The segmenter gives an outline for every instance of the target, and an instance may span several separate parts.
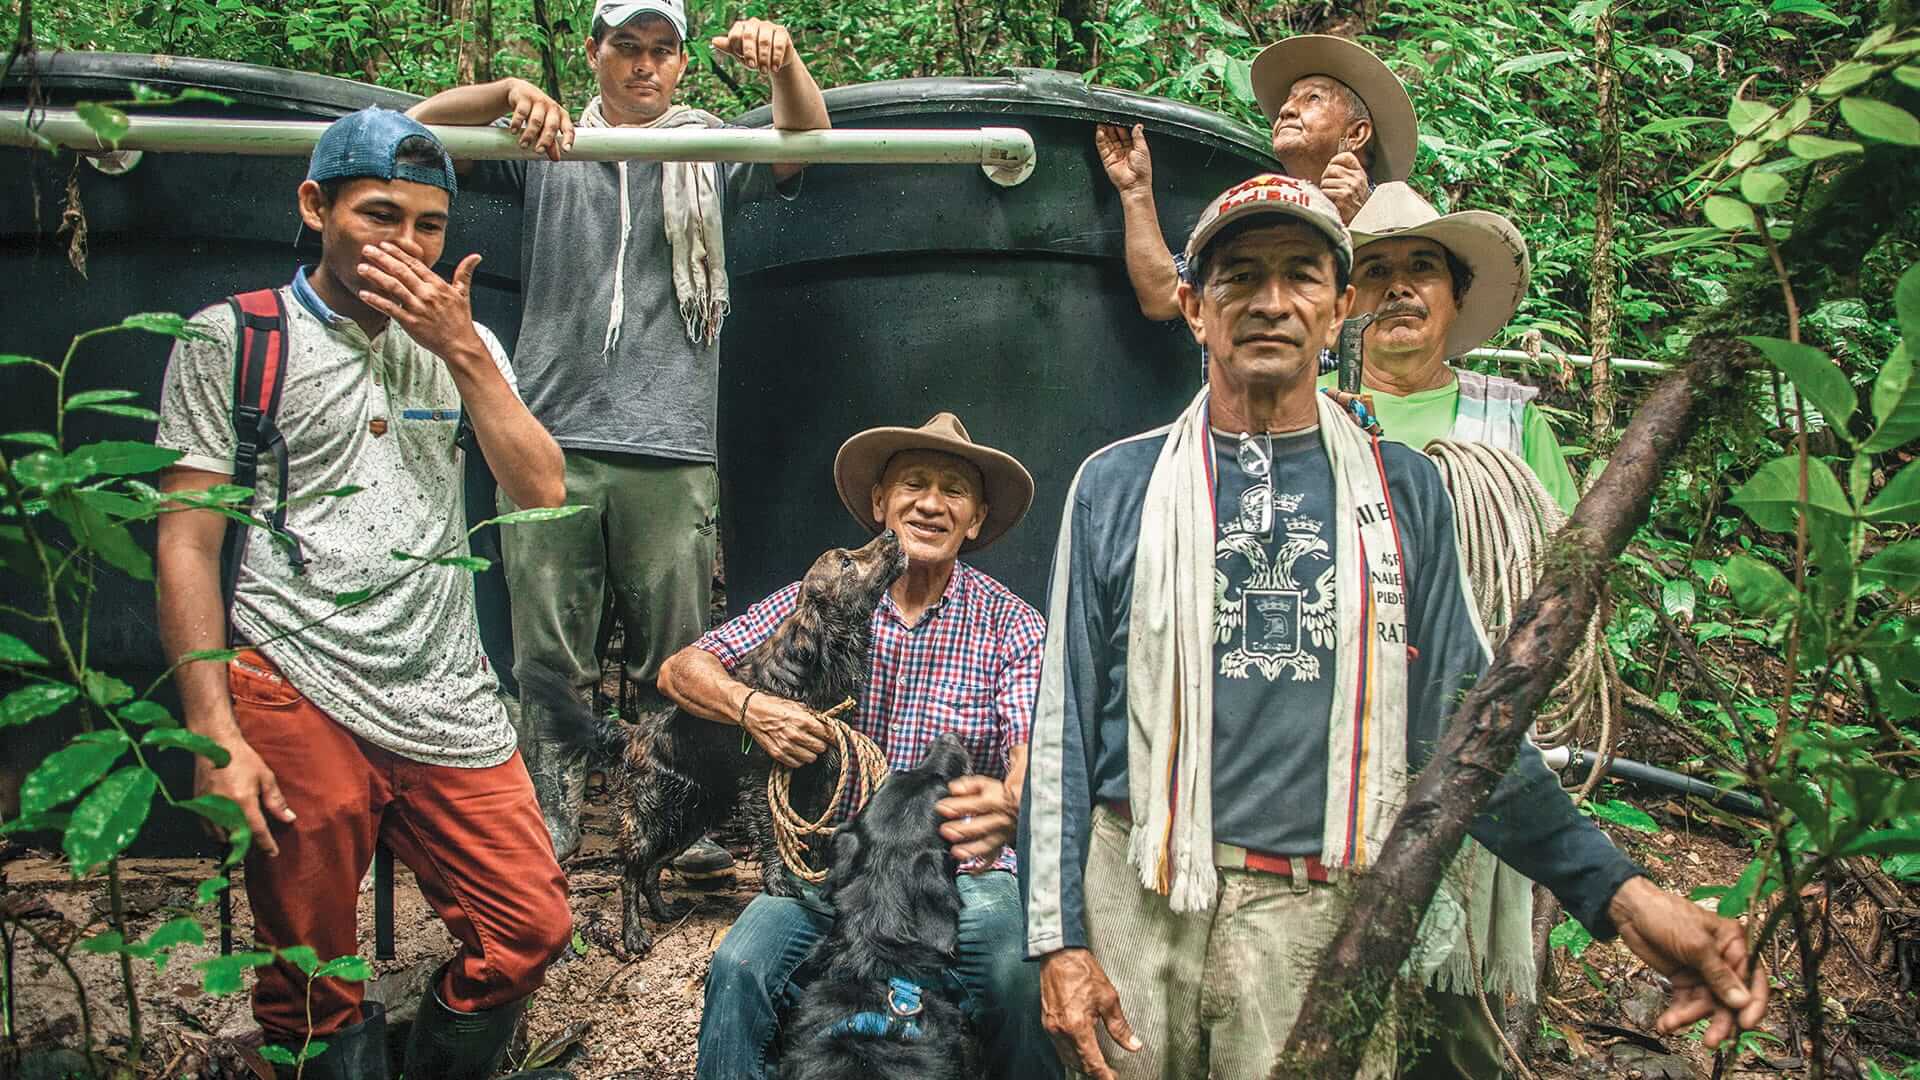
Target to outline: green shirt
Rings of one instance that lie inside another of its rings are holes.
[[[1422,450],[1431,440],[1449,437],[1457,413],[1459,386],[1457,380],[1442,387],[1401,396],[1369,389],[1384,437]],[[1565,511],[1571,512],[1579,497],[1569,467],[1548,421],[1536,406],[1529,402],[1524,411],[1523,458],[1548,492]],[[1336,372],[1321,377],[1317,385],[1327,388],[1337,387]]]

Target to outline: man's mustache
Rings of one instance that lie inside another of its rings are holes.
[[[1379,321],[1402,316],[1424,319],[1428,317],[1429,311],[1424,305],[1416,301],[1401,301],[1385,304],[1375,310],[1375,320]]]

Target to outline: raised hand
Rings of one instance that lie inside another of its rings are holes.
[[[1364,168],[1356,155],[1349,151],[1343,151],[1333,156],[1317,184],[1334,204],[1344,222],[1351,222],[1371,194],[1371,187]]]
[[[1143,125],[1135,124],[1131,130],[1117,125],[1101,124],[1095,128],[1095,145],[1109,179],[1123,195],[1138,191],[1151,192],[1152,164]]]
[[[524,80],[514,79],[508,81],[507,98],[512,110],[508,128],[518,134],[520,146],[544,152],[551,160],[559,161],[564,151],[572,149],[575,135],[573,123],[565,108],[539,88]]]
[[[786,28],[776,23],[756,18],[737,20],[725,35],[712,37],[710,43],[714,51],[735,57],[752,69],[770,75],[785,68],[795,55],[792,39]]]
[[[357,272],[367,287],[357,294],[364,303],[399,324],[418,343],[444,360],[463,348],[481,347],[472,319],[470,295],[472,276],[482,257],[471,253],[456,266],[452,283],[443,280],[422,261],[391,242],[364,246]]]
[[[940,829],[942,837],[950,843],[951,856],[977,874],[992,869],[991,862],[1005,846],[1012,842],[1016,830],[1018,808],[1002,780],[982,775],[966,775],[949,782],[949,796],[935,804],[935,811],[944,821]]]

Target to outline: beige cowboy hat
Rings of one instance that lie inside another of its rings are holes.
[[[982,474],[988,513],[977,537],[963,542],[960,552],[970,552],[987,547],[1022,519],[1034,500],[1034,481],[1025,467],[1008,453],[974,442],[957,416],[943,410],[918,427],[878,427],[859,432],[845,441],[835,456],[834,480],[843,505],[860,524],[876,534],[881,528],[872,518],[872,488],[881,481],[888,463],[896,454],[910,450],[929,450],[953,454],[973,464]]]
[[[1473,279],[1445,342],[1448,359],[1459,357],[1490,340],[1514,315],[1526,293],[1531,269],[1528,248],[1518,228],[1508,218],[1492,212],[1468,210],[1442,215],[1409,185],[1398,181],[1379,185],[1350,224],[1354,244],[1356,278],[1368,244],[1388,238],[1425,237],[1441,245],[1469,267]]]
[[[1346,38],[1329,35],[1297,35],[1266,47],[1253,61],[1251,79],[1257,101],[1271,126],[1286,100],[1293,83],[1304,77],[1323,75],[1345,84],[1364,102],[1372,118],[1375,151],[1374,180],[1405,180],[1411,173],[1417,149],[1418,128],[1413,104],[1402,81],[1371,51]]]

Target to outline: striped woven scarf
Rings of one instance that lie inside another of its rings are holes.
[[[1215,523],[1206,391],[1202,391],[1171,428],[1148,484],[1135,563],[1129,633],[1129,794],[1136,815],[1128,851],[1145,887],[1168,897],[1175,912],[1210,908],[1216,890],[1211,797]],[[1406,785],[1407,628],[1400,545],[1377,446],[1322,395],[1316,395],[1321,439],[1334,469],[1338,629],[1334,659],[1335,685],[1329,725],[1328,795],[1321,860],[1331,866],[1366,866],[1392,826]]]

